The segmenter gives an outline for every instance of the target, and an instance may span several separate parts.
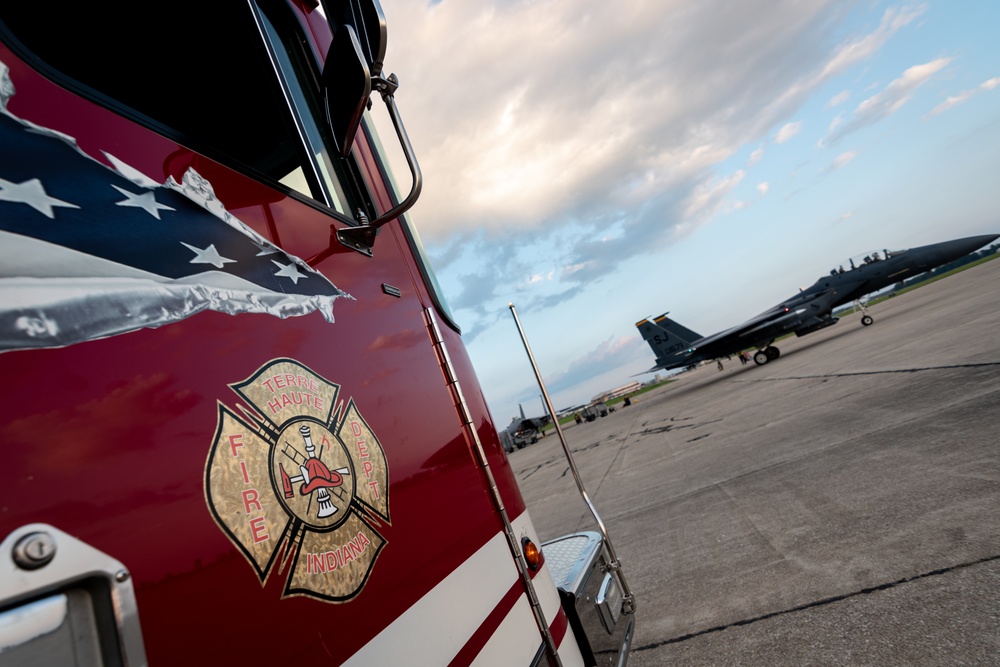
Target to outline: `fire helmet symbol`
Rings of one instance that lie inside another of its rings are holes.
[[[295,477],[290,477],[285,470],[283,465],[279,463],[283,491],[285,499],[293,499],[295,495],[292,485],[293,482],[302,482],[298,492],[304,496],[315,493],[318,506],[317,517],[321,519],[329,517],[339,511],[332,501],[329,489],[336,489],[342,486],[345,475],[351,474],[348,466],[331,471],[316,454],[316,448],[311,439],[311,426],[301,425],[299,431],[305,443],[305,450],[308,455],[304,463],[299,466],[301,474]],[[297,463],[303,456],[293,449],[291,454],[285,449],[284,455]]]

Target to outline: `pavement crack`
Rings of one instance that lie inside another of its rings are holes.
[[[943,568],[933,570],[909,577],[902,578],[895,581],[861,589],[857,591],[822,599],[783,610],[772,612],[722,625],[717,626],[661,641],[655,642],[632,648],[633,652],[652,650],[663,646],[682,642],[702,636],[719,632],[732,628],[749,625],[757,622],[835,603],[855,597],[892,589],[919,580],[935,576],[939,576],[970,567],[1000,560],[1000,555],[995,555]]]
[[[723,418],[687,424],[677,425],[670,424],[663,426],[650,427],[633,433],[636,435],[645,436],[662,434],[683,429],[692,429],[724,421]],[[691,417],[687,417],[683,420],[689,420],[694,419]]]

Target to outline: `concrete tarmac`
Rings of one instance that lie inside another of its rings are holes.
[[[863,328],[856,313],[817,333],[778,342],[781,357],[761,367],[729,360],[721,372],[711,363],[637,399],[605,418],[564,429],[587,489],[606,523],[637,601],[637,628],[629,665],[1000,665],[1000,259],[888,300],[870,309],[875,325]],[[595,527],[575,489],[556,435],[509,455],[541,540]]]

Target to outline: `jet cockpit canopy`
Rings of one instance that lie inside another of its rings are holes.
[[[830,271],[831,275],[837,275],[874,262],[882,261],[906,252],[906,249],[894,250],[882,249],[856,255],[849,258]]]

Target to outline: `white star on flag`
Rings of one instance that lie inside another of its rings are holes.
[[[196,263],[211,264],[218,268],[223,268],[225,263],[236,263],[236,260],[234,260],[222,257],[217,251],[214,244],[208,245],[205,249],[201,249],[183,242],[180,243],[195,253],[196,257],[189,262]]]
[[[307,278],[307,276],[298,272],[293,262],[286,265],[284,265],[274,260],[270,260],[281,269],[274,274],[274,275],[291,279],[296,286],[298,281],[301,278]]]
[[[257,254],[258,257],[272,254],[276,254],[280,252],[277,248],[273,246],[269,246],[264,243],[255,241],[255,245],[261,250]]]
[[[119,206],[134,207],[143,209],[158,220],[160,220],[159,210],[165,210],[174,211],[175,209],[171,207],[157,202],[152,191],[148,191],[144,193],[138,194],[130,192],[111,183],[111,187],[127,197],[127,199],[116,203]]]
[[[40,179],[32,179],[16,184],[0,178],[0,200],[4,201],[27,204],[49,218],[54,219],[53,208],[57,206],[79,209],[79,206],[49,196],[45,191]]]

